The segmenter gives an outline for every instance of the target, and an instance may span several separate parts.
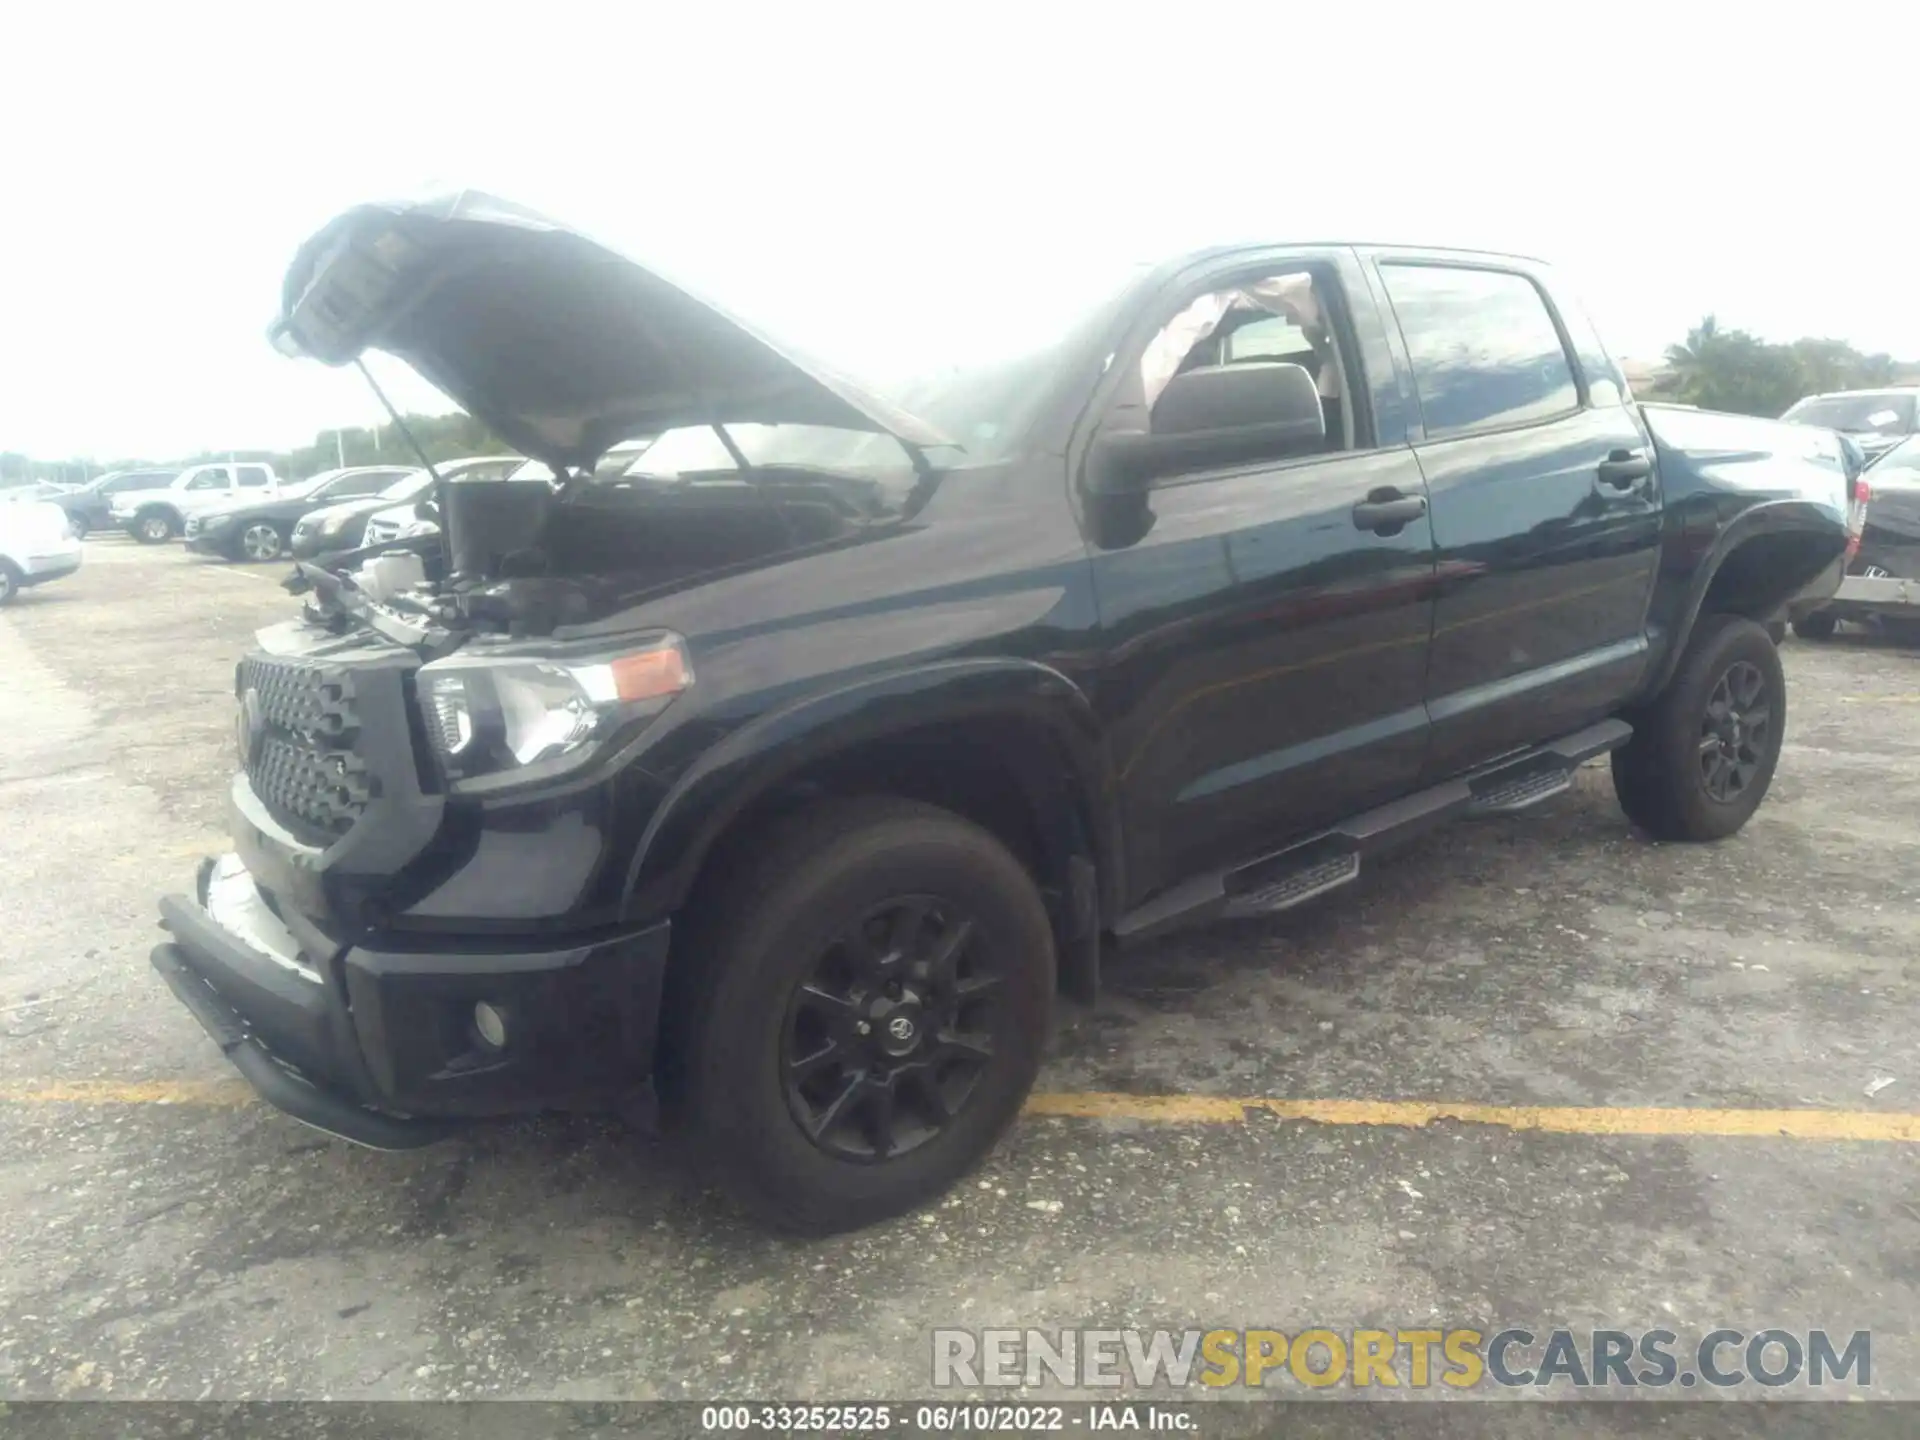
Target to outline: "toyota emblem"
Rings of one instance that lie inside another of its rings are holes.
[[[888,1023],[888,1032],[894,1040],[902,1042],[908,1041],[913,1037],[915,1029],[914,1022],[908,1017],[903,1015],[892,1018]]]

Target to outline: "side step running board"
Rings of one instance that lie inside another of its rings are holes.
[[[1396,847],[1447,821],[1464,816],[1506,814],[1522,810],[1570,789],[1573,772],[1587,761],[1619,747],[1631,737],[1631,726],[1612,718],[1546,745],[1507,756],[1464,776],[1450,779],[1352,818],[1293,846],[1241,865],[1186,880],[1125,915],[1113,927],[1116,941],[1127,945],[1209,919],[1277,913],[1354,882],[1359,876],[1363,858]]]

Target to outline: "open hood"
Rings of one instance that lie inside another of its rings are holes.
[[[535,212],[475,191],[423,200],[361,205],[340,215],[303,244],[289,269],[271,338],[282,352],[343,366],[373,347],[402,358],[521,452],[556,467],[590,466],[608,447],[629,436],[715,422],[808,424],[886,433],[915,448],[951,444],[927,423],[782,350],[748,326],[655,273]]]

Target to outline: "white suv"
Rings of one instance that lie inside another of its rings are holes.
[[[162,489],[123,491],[112,496],[111,519],[144,544],[158,544],[183,533],[186,516],[249,494],[263,495],[277,490],[280,482],[272,467],[258,462],[201,464],[182,470],[170,484]]]

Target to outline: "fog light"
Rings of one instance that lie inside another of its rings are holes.
[[[493,1006],[485,1002],[476,1003],[473,1014],[475,1028],[482,1041],[492,1049],[503,1049],[506,1043],[506,1023],[504,1015]]]

